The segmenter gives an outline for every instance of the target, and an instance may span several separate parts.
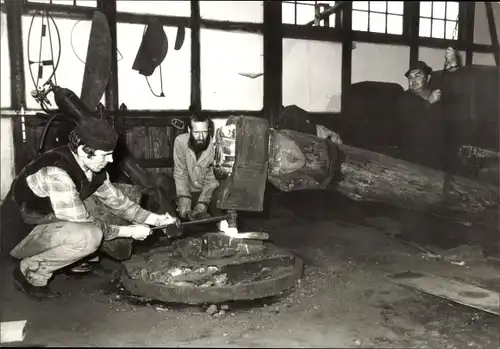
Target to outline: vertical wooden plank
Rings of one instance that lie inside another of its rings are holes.
[[[7,17],[7,33],[9,50],[10,64],[11,88],[11,108],[15,110],[20,110],[26,106],[25,87],[24,61],[23,50],[22,21],[22,10],[23,2],[18,0],[5,0],[6,13]],[[26,150],[23,142],[22,123],[22,116],[17,116],[13,118],[13,138],[15,166],[15,174],[19,173],[26,163]]]
[[[492,50],[494,57],[497,68],[500,64],[500,49],[497,31],[495,22],[495,18],[493,8],[491,2],[487,2],[483,2],[486,9],[487,20],[491,39]]]
[[[476,2],[465,2],[465,30],[464,39],[466,43],[466,54],[465,65],[473,65],[473,57],[474,49],[473,51],[474,37],[475,15],[475,10]]]
[[[282,30],[282,5],[281,1],[270,1],[266,0],[263,4],[263,80],[263,89],[264,93],[263,100],[263,110],[264,116],[268,121],[270,127],[273,127],[278,119],[282,108],[282,94],[283,46],[282,41],[283,37]]]
[[[342,59],[341,82],[341,91],[342,97],[341,104],[341,108],[346,104],[345,100],[346,92],[349,88],[351,84],[352,72],[352,51],[353,47],[352,32],[352,2],[346,2],[343,6],[341,13],[342,18],[341,21],[341,25],[343,34],[342,45]]]
[[[133,127],[131,132],[132,134],[132,141],[130,150],[133,156],[138,159],[145,159],[146,155],[147,139],[145,127]]]
[[[191,104],[190,108],[193,111],[199,111],[202,109],[201,100],[201,89],[200,85],[201,75],[200,60],[201,62],[200,53],[200,22],[201,20],[200,15],[199,0],[191,0]]]
[[[404,4],[404,30],[403,34],[407,39],[409,43],[410,48],[409,59],[409,65],[413,62],[418,60],[419,54],[419,15],[420,7],[419,2],[415,1],[406,1]]]
[[[105,103],[107,111],[114,117],[115,123],[115,127],[120,135],[124,129],[124,117],[116,115],[116,111],[119,109],[118,88],[118,75],[117,52],[117,42],[116,7],[116,0],[97,0],[97,9],[103,12],[107,18],[111,37],[111,65],[109,78],[105,93]]]

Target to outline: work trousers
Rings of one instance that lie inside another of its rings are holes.
[[[65,221],[59,221],[51,223],[38,225],[10,252],[11,256],[21,260],[20,267],[21,271],[31,284],[38,286],[46,286],[55,271],[74,263],[91,254],[97,250],[102,242],[103,236],[101,229],[91,223],[81,223]]]

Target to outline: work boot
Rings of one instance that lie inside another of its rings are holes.
[[[14,282],[16,287],[29,297],[34,298],[39,300],[56,298],[60,297],[60,293],[53,291],[47,286],[35,286],[29,282],[21,271],[19,267],[16,267],[13,272],[13,276]]]
[[[65,274],[69,276],[76,276],[88,274],[98,268],[99,262],[99,258],[97,257],[98,258],[94,258],[77,263],[70,266],[65,270]]]

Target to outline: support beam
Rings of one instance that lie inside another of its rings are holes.
[[[199,111],[202,109],[201,100],[201,66],[200,39],[200,22],[201,20],[199,2],[198,0],[191,0],[191,49],[191,109],[194,111]]]
[[[488,24],[491,40],[496,66],[499,67],[500,65],[500,51],[499,53],[500,48],[497,31],[496,29],[495,20],[494,14],[491,2],[486,1],[484,2],[483,2],[486,8],[486,12]]]
[[[473,54],[474,52],[472,48],[474,43],[474,37],[475,15],[475,10],[476,2],[465,2],[465,29],[464,40],[467,46],[466,50],[466,54],[465,65],[473,65]]]
[[[263,31],[264,35],[263,40],[263,68],[264,72],[263,76],[264,82],[263,113],[271,128],[278,121],[282,106],[283,57],[282,28],[282,5],[280,1],[271,1],[265,0],[263,7],[263,14],[264,26]]]
[[[22,1],[16,0],[5,0],[5,4],[7,17],[7,33],[9,49],[11,86],[11,108],[18,111],[24,109],[26,105],[24,64],[23,49],[22,24]],[[14,148],[15,170],[16,175],[25,166],[26,156],[25,149],[25,145],[23,141],[23,116],[15,116],[13,119],[13,138]]]
[[[409,65],[412,62],[417,61],[419,57],[419,2],[415,2],[405,1],[404,6],[404,22],[403,35],[406,39],[409,44],[410,49],[409,60]]]
[[[353,31],[352,30],[352,2],[346,2],[342,9],[341,13],[342,17],[341,22],[343,36],[342,45],[342,59],[341,82],[341,91],[342,97],[341,104],[341,108],[346,105],[345,96],[346,96],[346,92],[349,88],[351,84],[352,70]]]
[[[117,52],[117,36],[116,13],[116,0],[98,0],[97,4],[97,8],[104,13],[108,21],[111,39],[111,65],[109,78],[105,93],[105,104],[107,111],[113,115],[119,109],[118,86],[118,75]],[[118,133],[123,132],[123,122],[122,118],[118,117],[115,120],[115,127]]]

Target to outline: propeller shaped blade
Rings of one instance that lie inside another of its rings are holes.
[[[95,11],[93,17],[85,65],[85,69],[80,97],[83,102],[90,110],[94,110],[104,94],[109,78],[111,66],[111,57],[112,47],[110,29],[105,15],[101,12]]]

